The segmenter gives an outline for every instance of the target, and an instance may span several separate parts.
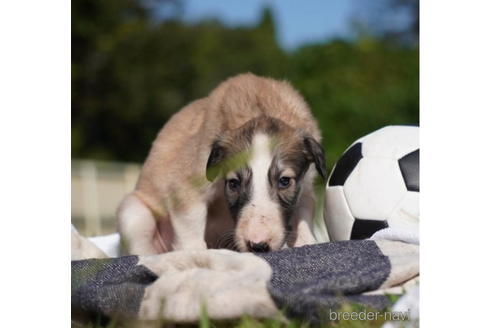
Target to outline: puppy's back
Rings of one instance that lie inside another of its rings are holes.
[[[217,124],[217,122],[208,122],[206,114],[208,99],[204,98],[193,102],[174,114],[161,130],[154,141],[148,156],[144,163],[137,183],[136,190],[139,196],[154,212],[161,213],[165,212],[163,205],[171,195],[176,196],[180,191],[185,193],[182,197],[193,197],[187,193],[192,190],[189,185],[192,180],[200,176],[208,158],[208,148],[214,138],[205,130],[210,129],[210,124]]]
[[[209,96],[210,101],[209,105],[214,116],[223,118],[223,129],[235,129],[242,125],[254,117],[263,116],[268,116],[279,119],[294,128],[298,128],[303,129],[312,134],[316,139],[320,140],[320,134],[317,125],[307,104],[299,93],[286,81],[280,81],[269,78],[259,77],[250,73],[246,73],[233,77],[225,81],[216,88]]]

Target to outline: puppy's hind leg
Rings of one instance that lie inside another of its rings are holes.
[[[132,193],[126,196],[120,205],[117,212],[118,226],[118,230],[121,236],[121,244],[123,253],[135,255],[152,255],[167,251],[160,246],[159,240],[159,234],[156,220],[153,214],[146,204],[141,201],[136,195]]]
[[[207,215],[207,203],[204,201],[197,201],[190,206],[171,212],[171,220],[174,232],[173,250],[196,249],[206,249],[207,247],[205,241],[205,234]]]

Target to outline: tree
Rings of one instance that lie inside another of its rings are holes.
[[[361,136],[386,124],[418,124],[418,48],[389,41],[382,35],[367,36],[352,41],[338,40],[305,46],[288,53],[280,48],[276,39],[275,18],[271,10],[265,7],[258,25],[234,28],[225,26],[216,20],[203,21],[196,24],[186,24],[179,20],[179,10],[166,12],[166,19],[158,18],[154,9],[146,1],[128,0],[72,0],[72,157],[143,162],[158,131],[173,113],[192,101],[205,96],[221,81],[231,76],[248,71],[260,75],[289,80],[302,94],[310,105],[323,133],[329,163],[333,164],[347,146]]]

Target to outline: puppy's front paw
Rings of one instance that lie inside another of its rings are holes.
[[[178,243],[173,244],[173,250],[203,250],[207,249],[207,245],[206,245],[205,241],[195,241],[191,242],[190,241],[186,242],[180,242],[182,243],[176,242]]]
[[[314,236],[308,228],[303,228],[305,229],[299,229],[295,235],[293,237],[294,240],[290,243],[292,248],[293,247],[300,247],[302,246],[315,244],[317,242]]]
[[[316,241],[313,236],[306,238],[300,238],[298,237],[293,245],[293,247],[299,247],[307,245],[311,245],[316,243]]]

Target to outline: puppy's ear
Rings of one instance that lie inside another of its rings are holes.
[[[207,162],[206,169],[206,174],[207,180],[211,181],[215,180],[217,176],[221,173],[220,165],[224,158],[226,153],[225,149],[217,139],[212,145],[210,154]]]
[[[307,152],[308,160],[314,163],[317,170],[320,175],[325,183],[327,182],[328,176],[326,165],[325,157],[325,153],[323,148],[321,144],[315,140],[312,136],[308,135],[304,137],[304,144]]]

